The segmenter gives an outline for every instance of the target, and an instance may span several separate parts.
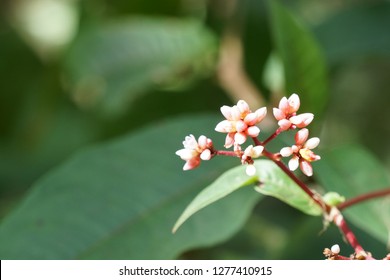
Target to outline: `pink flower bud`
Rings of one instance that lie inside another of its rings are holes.
[[[304,128],[300,130],[296,133],[295,138],[296,145],[300,145],[299,146],[304,144],[308,137],[309,133],[308,129]]]
[[[201,149],[206,149],[207,145],[207,137],[203,135],[201,135],[198,139],[198,144]]]
[[[281,130],[283,131],[287,130],[291,127],[291,123],[290,121],[286,119],[281,119],[283,120],[278,121],[278,124]]]
[[[279,105],[279,109],[284,112],[287,113],[289,112],[289,103],[286,97],[284,97],[280,100]]]
[[[338,244],[336,244],[331,247],[331,251],[332,253],[337,255],[338,254],[340,253],[340,248]]]
[[[253,137],[257,137],[259,135],[260,131],[260,129],[256,126],[252,126],[248,128],[247,131],[248,136]]]
[[[284,157],[288,157],[292,155],[293,153],[293,149],[290,147],[285,147],[281,149],[280,152],[281,156]]]
[[[273,108],[273,112],[275,119],[279,121],[286,118],[286,116],[283,111],[277,108]]]
[[[307,141],[304,145],[304,147],[308,149],[312,149],[316,148],[319,144],[320,143],[320,139],[318,137],[314,137],[307,140]]]
[[[289,168],[291,171],[295,171],[298,168],[299,164],[299,158],[297,156],[293,156],[290,160],[288,164]]]
[[[232,119],[231,108],[232,107],[226,106],[222,106],[220,109],[220,110],[223,115],[227,120],[231,120]]]
[[[307,126],[311,123],[314,118],[314,115],[310,113],[305,113],[303,114],[299,114],[301,115],[294,116],[290,118],[291,123],[292,123],[298,127],[298,128],[302,128]]]
[[[252,126],[256,124],[257,123],[258,115],[255,113],[249,113],[244,119],[244,121],[247,125]]]
[[[215,128],[216,131],[219,132],[225,133],[232,132],[233,130],[233,126],[231,122],[227,120],[222,120],[224,121],[219,122]]]
[[[297,112],[300,106],[300,100],[298,95],[294,93],[294,94],[291,95],[288,100],[290,112],[289,113],[291,114]]]
[[[203,160],[210,160],[211,158],[211,151],[208,149],[204,150],[200,155],[200,158]]]
[[[250,111],[249,105],[243,100],[239,100],[237,104],[237,106],[242,115],[245,114],[245,115],[249,113]]]
[[[249,176],[254,176],[256,173],[256,169],[254,165],[253,164],[249,164],[246,168],[246,174]]]
[[[300,168],[303,173],[307,176],[309,176],[309,177],[313,175],[313,170],[311,165],[308,161],[302,160],[300,162]]]

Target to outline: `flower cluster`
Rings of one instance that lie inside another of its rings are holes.
[[[288,157],[292,156],[289,162],[289,169],[293,171],[297,169],[299,165],[301,170],[305,175],[309,176],[313,176],[313,170],[311,164],[311,162],[319,160],[320,156],[313,153],[311,150],[317,147],[320,141],[319,137],[314,137],[307,140],[309,135],[308,129],[304,128],[296,132],[295,139],[295,145],[289,147],[285,147],[281,149],[280,154],[284,157]]]
[[[188,170],[193,169],[199,166],[201,160],[207,160],[211,159],[212,154],[213,150],[213,145],[212,140],[203,135],[199,137],[197,142],[195,138],[192,134],[187,136],[183,142],[184,149],[178,150],[176,153],[181,159],[186,161],[185,166],[184,164],[183,170]]]
[[[312,151],[320,142],[319,138],[315,137],[308,139],[309,133],[306,127],[312,122],[314,115],[310,113],[297,114],[300,104],[300,100],[298,94],[292,94],[288,99],[284,97],[280,100],[278,108],[273,108],[273,114],[278,123],[279,127],[272,136],[262,142],[257,138],[260,133],[260,129],[257,125],[266,117],[267,111],[266,106],[252,112],[246,102],[242,100],[238,101],[237,104],[231,107],[227,106],[221,106],[221,112],[226,119],[218,123],[215,128],[216,132],[227,133],[224,146],[227,148],[234,147],[233,152],[225,151],[218,151],[213,149],[212,141],[204,136],[199,137],[198,142],[193,135],[187,136],[183,142],[184,148],[176,152],[186,162],[183,169],[187,170],[195,168],[199,165],[201,160],[208,160],[215,155],[227,155],[239,157],[242,164],[247,164],[246,173],[250,176],[255,175],[254,159],[264,155],[273,160],[280,160],[281,157],[291,157],[288,164],[290,170],[294,171],[299,167],[304,174],[311,177],[313,173],[311,162],[319,160],[320,156],[316,155]],[[285,147],[280,150],[280,153],[273,154],[265,150],[264,146],[281,132],[299,128],[301,129],[295,134],[295,144],[290,147]],[[255,145],[250,145],[243,150],[241,146],[245,143],[248,137],[254,140]]]
[[[260,129],[255,125],[262,121],[266,115],[267,111],[266,107],[263,107],[252,113],[248,105],[245,101],[241,100],[236,103],[238,104],[231,107],[227,106],[222,106],[221,111],[226,119],[217,124],[215,130],[223,133],[227,133],[225,144],[225,148],[229,148],[234,145],[237,147],[245,143],[247,136],[252,137],[256,137],[260,134]]]
[[[288,99],[284,97],[280,100],[278,108],[274,108],[273,111],[274,116],[278,122],[279,127],[283,131],[287,130],[291,128],[295,129],[296,128],[302,128],[307,126],[313,121],[314,115],[310,113],[296,114],[300,106],[300,100],[298,94],[292,94]]]

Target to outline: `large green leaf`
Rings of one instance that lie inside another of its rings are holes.
[[[360,146],[353,145],[338,148],[321,154],[322,158],[317,164],[315,175],[321,184],[329,191],[335,191],[346,197],[347,199],[376,190],[385,188],[390,186],[389,174],[384,168],[370,153]],[[377,199],[357,204],[344,210],[346,216],[352,222],[378,239],[383,242],[387,242],[389,237],[390,225],[390,203],[389,199]]]
[[[87,28],[78,36],[65,59],[66,80],[75,102],[83,108],[94,110],[106,117],[115,117],[124,113],[139,95],[155,87],[165,87],[179,84],[199,76],[203,76],[210,72],[210,68],[213,64],[213,55],[216,51],[216,41],[213,35],[199,21],[161,18],[146,18],[138,17],[119,20]]]
[[[43,177],[34,185],[26,198],[0,225],[0,259],[66,259],[89,258],[112,259],[156,259],[175,258],[185,250],[201,246],[208,246],[227,239],[242,226],[258,198],[252,191],[242,190],[207,209],[189,222],[182,230],[175,235],[171,233],[171,229],[179,213],[195,194],[208,184],[227,168],[237,163],[237,159],[217,158],[210,162],[204,162],[197,170],[182,172],[183,161],[178,158],[174,152],[181,148],[181,140],[191,132],[198,136],[203,133],[223,144],[223,135],[213,136],[211,123],[221,119],[210,115],[196,115],[171,121],[164,121],[111,142],[81,151]]]
[[[318,116],[322,113],[327,101],[327,70],[324,57],[322,52],[313,36],[302,23],[280,4],[276,1],[269,1],[271,9],[271,21],[272,33],[277,51],[284,65],[286,88],[288,95],[294,92],[298,93],[302,99],[302,111],[311,112]]]
[[[348,9],[344,9],[334,16],[330,17],[320,24],[314,30],[315,34],[323,48],[328,60],[332,63],[336,63],[348,59],[353,59],[359,56],[366,55],[379,54],[389,56],[390,52],[390,38],[389,34],[390,18],[390,3],[386,2],[380,2],[372,1],[368,2],[364,5],[352,6]]]
[[[298,209],[310,215],[321,215],[322,209],[315,203],[310,198],[305,192],[275,164],[269,160],[257,160],[254,164],[256,168],[256,175],[248,177],[245,172],[245,166],[238,166],[226,172],[196,196],[192,202],[187,207],[176,223],[173,230],[175,231],[189,218],[203,208],[223,198],[229,194],[245,186],[259,184],[256,188],[257,191],[265,195],[273,196]]]

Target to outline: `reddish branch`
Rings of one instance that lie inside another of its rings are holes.
[[[388,195],[390,195],[390,188],[386,188],[388,189],[384,189],[360,195],[354,198],[348,200],[338,205],[337,208],[340,210],[342,210],[355,204],[371,199],[381,197]]]

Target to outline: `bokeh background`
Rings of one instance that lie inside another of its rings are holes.
[[[86,0],[9,0],[0,2],[0,253],[1,259],[171,259],[321,259],[323,249],[338,242],[347,256],[352,251],[332,225],[324,232],[321,218],[307,216],[271,197],[261,197],[251,189],[239,192],[196,216],[174,235],[170,231],[176,219],[195,195],[227,169],[240,163],[232,159],[214,159],[192,172],[182,172],[182,162],[174,153],[188,133],[206,134],[222,147],[223,137],[212,130],[220,119],[219,106],[233,104],[240,99],[246,99],[251,107],[268,106],[270,112],[281,97],[296,92],[301,96],[302,112],[314,112],[317,117],[311,126],[313,135],[321,136],[321,151],[333,153],[333,160],[341,163],[347,156],[351,175],[362,174],[364,186],[356,192],[389,187],[390,149],[389,105],[390,101],[390,2],[370,0],[291,1],[235,0],[134,0],[130,1]],[[385,226],[373,231],[361,229],[375,227],[369,223],[353,222],[351,226],[365,248],[380,257],[385,255],[388,233]],[[335,190],[335,182],[325,180],[333,177],[325,172],[307,182],[320,191]],[[376,211],[386,214],[381,222],[390,227],[390,207],[377,203]],[[271,116],[264,124],[264,136],[275,128]],[[351,151],[334,153],[342,145],[357,147]],[[374,177],[365,176],[364,169]]]

